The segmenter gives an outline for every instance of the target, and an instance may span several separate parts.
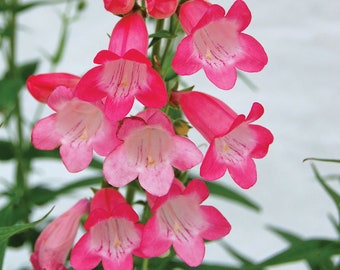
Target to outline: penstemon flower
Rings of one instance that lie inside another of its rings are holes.
[[[135,0],[104,0],[104,6],[106,10],[113,13],[114,14],[121,15],[129,13],[132,9],[135,3]]]
[[[164,82],[158,73],[153,69],[150,61],[147,57],[147,47],[148,39],[146,26],[142,17],[138,13],[134,13],[122,18],[117,24],[113,30],[110,41],[109,50],[105,50],[98,53],[94,60],[94,62],[100,65],[88,71],[81,79],[76,88],[76,96],[83,100],[94,102],[105,98],[105,113],[108,118],[115,121],[124,118],[132,108],[135,96],[144,106],[158,108],[163,107],[166,103],[167,99],[167,95]]]
[[[83,101],[75,97],[71,89],[59,85],[51,94],[48,99],[48,105],[57,112],[43,119],[36,123],[32,131],[32,143],[37,149],[46,150],[51,150],[60,146],[60,152],[61,158],[67,169],[71,172],[77,172],[86,168],[92,160],[93,154],[93,150],[99,154],[104,156],[110,153],[117,142],[115,135],[117,124],[108,121],[103,112],[103,106],[100,102],[96,104]]]
[[[60,270],[66,270],[65,263],[67,256],[71,249],[75,239],[81,217],[89,212],[89,201],[85,199],[82,199],[70,209],[58,217],[47,226],[40,235],[35,244],[34,251],[30,259],[33,266],[34,270],[45,270],[49,269]]]
[[[179,44],[174,57],[172,64],[173,69],[180,75],[190,75],[203,68],[207,78],[219,88],[228,90],[234,86],[237,77],[236,68],[248,72],[256,72],[262,70],[267,63],[267,56],[262,46],[253,37],[241,32],[249,25],[251,18],[251,13],[243,0],[236,0],[226,15],[224,10],[220,5],[212,4],[203,0],[191,0],[183,4],[180,8],[179,19],[183,28],[187,35]]]
[[[103,171],[108,182],[113,186],[120,187],[125,185],[137,177],[142,187],[150,193],[157,196],[161,196],[167,193],[170,187],[174,177],[173,166],[181,170],[188,170],[202,161],[202,154],[194,144],[189,139],[175,134],[173,127],[168,117],[161,111],[154,109],[148,109],[138,114],[136,117],[124,119],[117,133],[117,138],[121,140],[121,144],[112,151],[104,160]]]
[[[72,89],[74,89],[81,77],[72,74],[66,73],[48,73],[46,74],[32,75],[27,78],[26,84],[27,88],[33,97],[39,101],[43,103],[47,103],[48,98],[53,91],[59,86],[63,86]]]
[[[253,158],[263,158],[267,153],[269,146],[273,141],[273,136],[270,131],[262,126],[251,124],[262,116],[264,110],[261,104],[254,103],[247,117],[243,115],[238,115],[229,107],[221,101],[209,95],[199,92],[191,91],[193,92],[179,92],[173,94],[173,99],[179,103],[184,113],[191,123],[205,138],[210,144],[209,148],[202,163],[200,171],[201,176],[208,180],[215,180],[223,176],[227,169],[235,182],[242,188],[248,188],[254,185],[257,179],[256,167]],[[199,112],[196,108],[200,108]]]
[[[147,11],[149,15],[157,19],[162,19],[167,18],[174,14],[177,8],[179,0],[148,0],[146,1],[147,5]]]
[[[149,194],[149,199],[150,205],[153,215],[147,222],[145,226],[140,249],[143,254],[148,257],[153,257],[162,255],[173,245],[174,249],[179,257],[190,266],[198,266],[202,262],[205,252],[205,247],[203,239],[210,240],[216,240],[226,235],[230,232],[231,227],[229,223],[216,208],[209,206],[202,206],[201,204],[209,195],[208,189],[202,180],[193,179],[185,189],[182,183],[177,180],[173,183],[169,193],[161,197],[154,197]]]
[[[72,251],[70,260],[72,267],[76,270],[85,270],[94,268],[102,261],[103,268],[107,270],[118,270],[120,269],[129,270],[133,268],[132,254],[139,254],[137,250],[139,248],[143,229],[143,225],[138,224],[138,215],[132,208],[118,191],[108,188],[97,191],[91,203],[90,214],[84,225],[87,231],[76,244]]]
[[[229,222],[214,206],[201,205],[209,197],[209,191],[204,182],[220,178],[228,171],[235,182],[242,188],[250,188],[258,180],[254,158],[264,158],[274,137],[269,130],[253,123],[261,117],[264,111],[263,106],[255,102],[248,115],[238,114],[217,98],[201,92],[185,90],[180,91],[181,83],[179,75],[189,75],[203,69],[209,80],[222,89],[232,89],[236,80],[236,69],[251,72],[259,71],[267,64],[267,56],[261,45],[252,37],[243,33],[251,19],[251,13],[243,0],[236,0],[227,13],[221,6],[202,0],[153,0],[141,1],[119,0],[103,0],[106,10],[121,17],[113,29],[107,50],[99,51],[94,59],[95,66],[89,70],[81,77],[67,73],[53,73],[30,76],[27,81],[27,87],[33,97],[49,106],[55,113],[38,121],[32,131],[32,143],[37,149],[50,150],[60,147],[60,157],[69,172],[78,172],[88,167],[95,153],[104,157],[102,163],[101,188],[95,191],[91,201],[83,200],[87,210],[76,211],[77,207],[70,210],[74,215],[65,214],[57,219],[43,231],[37,242],[31,258],[34,269],[65,269],[65,261],[73,242],[75,231],[79,224],[80,214],[90,212],[84,226],[86,231],[72,249],[69,262],[75,270],[87,270],[101,268],[111,270],[148,269],[148,259],[163,255],[172,247],[180,259],[193,268],[202,263],[205,253],[205,240],[217,240],[227,235],[231,229]],[[190,125],[197,129],[211,145],[204,156],[188,135]],[[136,99],[145,107],[137,114],[129,115]],[[172,51],[181,25],[186,35],[178,44],[176,51]],[[156,22],[155,32],[148,36],[148,24],[144,21],[151,16],[150,22]],[[199,164],[201,180],[187,172]],[[143,207],[140,217],[134,209],[136,203]],[[126,199],[120,192],[120,188],[126,188]],[[137,190],[141,196],[136,202],[134,195]]]

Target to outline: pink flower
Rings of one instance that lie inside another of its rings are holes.
[[[256,72],[262,70],[268,61],[267,56],[262,46],[252,37],[242,32],[249,24],[251,20],[251,13],[243,0],[236,0],[226,15],[221,6],[201,0],[191,0],[183,4],[180,9],[179,18],[184,31],[188,34],[179,44],[172,63],[174,70],[180,75],[190,75],[195,73],[202,68],[210,81],[220,88],[225,90],[230,89],[234,86],[237,77],[236,68],[248,72]]]
[[[202,159],[202,154],[194,144],[189,139],[175,134],[172,124],[167,116],[159,110],[153,109],[148,109],[138,114],[137,117],[125,118],[117,133],[118,139],[122,140],[121,144],[117,147],[108,155],[104,161],[103,168],[104,176],[110,184],[116,187],[121,187],[138,177],[141,186],[150,193],[157,196],[161,196],[167,193],[170,187],[174,177],[173,166],[181,170],[187,170],[198,164]]]
[[[106,10],[113,13],[114,14],[119,15],[123,15],[129,13],[132,9],[135,3],[135,0],[104,0],[104,6]]]
[[[146,223],[141,244],[140,249],[144,256],[149,257],[159,256],[163,254],[173,245],[175,251],[180,258],[191,267],[195,267],[202,263],[205,252],[205,247],[203,239],[210,240],[216,240],[230,233],[231,227],[229,223],[216,208],[209,206],[201,206],[201,203],[209,196],[209,192],[204,182],[197,179],[191,180],[186,188],[177,180],[172,186],[168,194],[162,197],[156,198],[149,195],[149,201],[151,201],[151,208],[153,215]]]
[[[262,158],[267,154],[269,146],[273,141],[273,136],[270,131],[262,126],[251,124],[262,116],[264,110],[261,104],[254,103],[247,117],[243,115],[238,115],[229,107],[221,101],[209,95],[198,92],[178,92],[172,96],[180,105],[185,115],[193,126],[201,133],[210,144],[207,152],[203,160],[200,170],[200,175],[207,180],[215,180],[223,176],[227,169],[235,182],[242,188],[248,188],[255,184],[257,178],[256,167],[253,158]]]
[[[152,68],[152,64],[147,57],[148,36],[146,26],[142,17],[139,14],[135,13],[123,17],[117,24],[113,30],[109,46],[109,50],[105,50],[98,53],[94,60],[96,63],[100,65],[88,71],[82,78],[76,88],[76,96],[83,100],[90,101],[97,101],[106,98],[105,103],[105,114],[112,120],[119,120],[123,118],[128,114],[132,107],[135,97],[144,105],[148,107],[157,108],[163,107],[167,101],[167,95],[164,82],[159,74]]]
[[[147,0],[147,11],[149,15],[157,19],[160,19],[167,18],[174,14],[177,8],[178,4],[178,0]]]
[[[76,85],[80,79],[78,76],[66,73],[50,73],[46,74],[33,75],[29,76],[26,82],[27,88],[31,94],[34,98],[41,102],[46,103],[49,96],[52,92],[57,86],[64,86],[69,88],[74,89]]]
[[[62,160],[66,167],[71,172],[77,172],[86,168],[92,160],[94,150],[100,155],[105,156],[111,152],[117,142],[115,138],[116,129],[118,124],[111,123],[104,115],[102,111],[102,103],[95,104],[86,102],[74,97],[73,92],[68,88],[61,86],[56,88],[48,98],[48,105],[57,112],[37,122],[32,131],[32,143],[37,149],[44,150],[51,150],[60,146],[60,153]]]
[[[58,270],[68,269],[64,265],[65,261],[74,241],[78,229],[80,218],[84,215],[88,213],[89,208],[89,204],[88,200],[82,199],[70,209],[50,223],[43,231],[38,238],[35,244],[34,253],[32,254],[30,259],[33,266],[34,270],[45,270],[49,269]]]
[[[142,236],[143,225],[137,224],[138,220],[138,216],[129,204],[126,203],[123,197],[117,190],[107,188],[97,191],[92,201],[90,213],[88,218],[84,225],[87,231],[76,244],[71,253],[70,264],[76,270],[80,269],[83,270],[94,269],[102,260],[103,269],[112,270],[121,270],[119,269],[129,270],[133,268],[133,262],[132,255],[136,255]]]

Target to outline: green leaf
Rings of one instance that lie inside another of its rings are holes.
[[[31,228],[39,223],[43,220],[52,212],[53,208],[50,211],[40,219],[34,222],[25,224],[18,224],[10,226],[4,226],[0,227],[0,269],[2,269],[3,261],[4,256],[7,245],[7,243],[8,239],[16,234],[17,234]]]
[[[315,166],[316,165],[311,164],[314,174],[317,179],[321,185],[328,194],[332,199],[337,209],[338,213],[339,220],[340,222],[340,198],[339,194],[332,189],[321,176]]]
[[[21,65],[18,69],[18,71],[20,75],[23,82],[26,82],[27,78],[31,75],[35,73],[38,66],[39,61],[31,61],[26,63],[25,63]]]
[[[280,229],[273,226],[268,226],[269,230],[270,230],[278,235],[282,238],[287,241],[291,244],[299,243],[299,242],[303,241],[303,239],[292,233],[285,230]]]
[[[312,239],[310,240],[305,240],[295,244],[293,244],[289,247],[281,252],[273,256],[259,264],[261,266],[269,266],[283,264],[300,261],[307,261],[313,266],[313,270],[317,266],[330,264],[329,263],[332,256],[340,254],[340,243],[337,241],[321,239]],[[334,269],[332,268],[316,268],[319,269]]]
[[[149,37],[152,38],[174,38],[177,36],[175,35],[174,34],[169,32],[169,31],[163,29],[157,32],[158,33],[150,34]]]
[[[0,112],[2,112],[6,111],[10,109],[14,106],[16,99],[17,96],[21,89],[23,85],[23,82],[19,76],[14,76],[16,77],[6,77],[0,80]]]
[[[259,206],[254,202],[245,196],[221,184],[214,182],[210,182],[206,181],[205,183],[206,183],[208,187],[211,194],[214,195],[219,196],[225,199],[227,199],[240,204],[249,208],[256,211],[260,211],[261,210]]]
[[[33,227],[38,224],[42,221],[52,212],[53,208],[51,210],[40,219],[31,223],[21,224],[17,224],[10,226],[6,226],[0,227],[0,243],[4,241],[6,241],[12,236],[18,233]]]
[[[250,259],[243,255],[239,252],[224,242],[221,242],[222,247],[230,254],[235,258],[242,263],[242,266],[254,266],[254,264]],[[259,270],[261,269],[260,267]]]
[[[31,189],[31,198],[33,203],[37,205],[41,205],[45,204],[50,201],[54,200],[57,197],[61,195],[66,195],[66,194],[83,187],[93,186],[96,185],[100,185],[103,179],[102,175],[97,177],[87,178],[76,181],[72,181],[71,184],[66,185],[59,189],[53,190],[43,186],[37,186]]]
[[[4,161],[12,159],[15,157],[15,150],[14,146],[11,142],[7,141],[0,140],[0,160]]]

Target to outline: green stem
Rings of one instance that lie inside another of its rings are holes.
[[[126,200],[128,204],[132,205],[133,203],[134,197],[136,190],[133,186],[129,185],[127,185],[126,196]]]
[[[142,270],[148,270],[148,259],[143,259]]]
[[[152,52],[152,60],[153,64],[157,71],[161,67],[158,67],[158,64],[160,64],[156,62],[156,58],[159,58],[161,45],[161,40],[158,41],[158,42],[153,45]],[[164,19],[160,19],[162,20],[157,20],[155,31],[155,33],[156,33],[163,29],[164,25]]]

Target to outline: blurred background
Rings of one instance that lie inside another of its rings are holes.
[[[291,231],[305,238],[318,237],[335,237],[336,233],[329,219],[330,214],[335,216],[336,210],[331,201],[315,178],[309,162],[303,162],[304,158],[312,157],[340,159],[340,1],[334,0],[322,1],[318,0],[246,0],[253,16],[252,22],[245,32],[255,37],[265,48],[269,58],[269,63],[261,73],[247,74],[247,78],[256,86],[255,90],[239,79],[234,89],[227,91],[220,90],[207,80],[202,71],[185,79],[189,85],[196,85],[195,89],[209,93],[220,98],[237,112],[247,114],[254,100],[262,103],[265,108],[265,114],[257,123],[269,128],[274,135],[275,139],[266,158],[256,161],[258,172],[258,183],[249,190],[240,190],[228,176],[224,176],[220,181],[249,197],[261,207],[261,212],[252,211],[230,202],[211,198],[208,203],[213,204],[224,214],[232,225],[232,232],[223,240],[228,244],[255,261],[259,261],[285,248],[288,244],[267,229],[269,225]],[[97,52],[107,48],[110,34],[117,18],[104,10],[102,1],[88,1],[87,7],[78,20],[71,26],[64,58],[56,71],[81,75],[94,65],[92,61]],[[23,14],[20,18],[20,33],[18,43],[18,57],[21,61],[40,59],[44,55],[55,50],[60,30],[59,14],[64,11],[64,5],[38,8]],[[83,175],[91,175],[91,170],[75,175],[69,174],[61,164],[49,161],[42,161],[34,165],[35,170],[31,182],[40,184],[43,179],[52,186],[59,186]],[[6,252],[4,269],[17,269],[29,265],[29,250],[19,251],[12,249]],[[233,262],[234,259],[226,254],[218,243],[207,244],[206,260],[217,262]],[[93,192],[89,189],[73,195],[66,200],[55,201],[52,215],[56,216],[82,197],[91,196]],[[340,174],[340,165],[325,163],[316,163],[320,172],[326,174]],[[0,181],[11,179],[13,172],[12,163],[4,162],[0,164]],[[24,100],[24,106],[28,118],[38,103],[26,92]],[[269,269],[307,269],[304,263],[293,263],[288,265],[274,267]],[[188,135],[205,151],[206,147],[204,140],[194,131]],[[38,73],[46,73],[51,71],[47,60],[39,65]],[[233,1],[211,1],[220,4],[228,10]],[[38,219],[49,210],[49,206],[34,214]],[[0,62],[0,71],[4,68]],[[7,136],[1,131],[0,136]],[[335,182],[334,187],[340,189]],[[47,110],[42,113],[48,114]]]

